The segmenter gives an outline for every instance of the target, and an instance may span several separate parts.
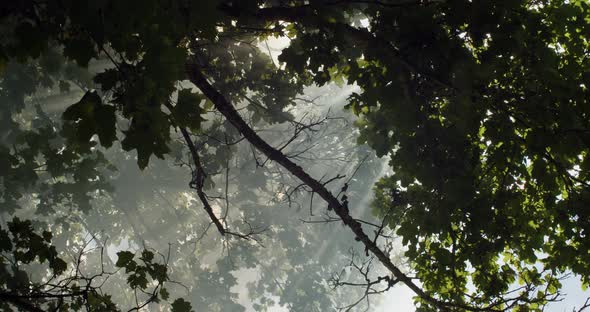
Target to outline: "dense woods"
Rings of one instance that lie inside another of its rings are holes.
[[[564,298],[562,282],[572,274],[586,287],[590,282],[590,41],[590,3],[586,0],[280,0],[136,1],[25,0],[0,2],[0,311],[254,311],[369,311],[392,287],[406,287],[413,292],[416,311],[541,311]],[[576,312],[590,307],[590,300],[582,301]]]

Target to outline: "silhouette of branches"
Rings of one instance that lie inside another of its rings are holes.
[[[329,285],[334,289],[338,287],[360,287],[363,291],[361,297],[349,304],[336,308],[340,311],[349,311],[358,306],[364,303],[365,307],[364,311],[368,311],[371,307],[370,298],[371,295],[381,294],[387,291],[399,282],[399,280],[388,276],[379,276],[375,278],[370,277],[372,268],[373,268],[372,262],[375,258],[371,257],[363,260],[359,259],[355,251],[351,249],[350,252],[351,256],[349,264],[345,267],[337,274],[333,274],[329,281]],[[356,280],[352,280],[346,279],[346,275],[350,275],[354,274],[358,275]]]

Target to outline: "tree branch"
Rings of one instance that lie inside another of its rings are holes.
[[[361,224],[350,215],[348,209],[321,183],[312,177],[299,166],[293,162],[285,155],[270,145],[259,136],[241,117],[229,101],[210,84],[197,66],[193,64],[187,64],[186,67],[187,74],[191,82],[197,86],[205,96],[211,100],[217,110],[226,117],[229,122],[257,149],[269,158],[283,167],[309,187],[323,199],[327,202],[329,207],[341,218],[343,223],[356,235],[358,241],[364,244],[366,249],[373,253],[380,262],[392,273],[395,278],[406,285],[417,295],[422,299],[437,307],[443,311],[449,311],[449,307],[457,307],[471,311],[478,311],[487,310],[460,304],[452,304],[441,301],[429,295],[404,274],[363,230]]]

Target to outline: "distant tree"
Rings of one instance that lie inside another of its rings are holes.
[[[195,263],[189,254],[179,256],[179,272],[211,283],[187,287],[190,301],[206,310],[243,310],[232,292],[235,268],[256,268],[277,287],[260,284],[253,292],[260,310],[276,304],[268,293],[281,296],[278,303],[300,311],[355,308],[369,296],[401,283],[413,290],[418,311],[540,311],[549,303],[561,299],[561,278],[570,271],[581,276],[584,286],[590,284],[589,224],[590,68],[590,4],[586,1],[517,0],[507,1],[436,0],[176,1],[31,1],[25,0],[0,3],[0,102],[0,173],[2,216],[23,214],[52,224],[65,239],[95,232],[92,223],[111,229],[123,242],[134,236],[137,244],[175,236],[185,230],[198,232],[186,218],[194,210],[148,210],[147,206],[165,207],[168,191],[190,208],[201,208],[224,241],[209,241],[203,253],[232,247],[238,263],[216,259],[216,270]],[[309,139],[333,117],[297,119],[291,111],[311,100],[301,98],[305,87],[328,85],[331,81],[360,87],[348,99],[347,108],[357,116],[358,141],[372,147],[378,157],[389,157],[390,174],[375,183],[374,218],[354,214],[360,202],[348,188],[356,172],[317,177],[302,152],[288,149]],[[272,212],[272,201],[285,200],[291,205],[299,192],[309,196],[311,223],[340,222],[350,234],[328,243],[338,261],[297,259],[295,250],[322,246],[322,236],[301,234],[312,226]],[[78,99],[56,121],[33,98],[51,87],[64,93],[74,87],[80,90]],[[116,184],[126,178],[108,160],[128,161],[132,156],[145,174],[145,186],[155,186],[152,197],[133,196],[144,184],[136,179],[118,185],[129,187],[128,197],[116,195]],[[360,281],[346,281],[337,273],[328,286],[359,286],[360,300],[342,303],[329,299],[323,271],[356,271]],[[127,286],[145,289],[146,272],[161,284],[169,275],[152,275],[151,250],[137,263],[124,251],[115,265],[142,277],[141,283]],[[47,238],[35,237],[20,248],[35,248],[25,261],[48,261],[55,275],[63,268]],[[21,291],[13,306],[32,310],[57,307]],[[391,232],[402,238],[409,270],[392,261]],[[272,36],[290,40],[276,62],[264,50],[264,42]],[[269,125],[292,133],[285,141],[275,141],[256,127]],[[263,236],[278,236],[283,248],[262,252]],[[353,249],[348,268],[343,269],[347,240],[358,240],[361,249]],[[177,236],[180,245],[200,242],[200,235]],[[222,304],[210,301],[209,293],[232,293]],[[169,229],[173,225],[162,221],[164,214],[173,214],[182,230]],[[152,155],[173,160],[182,168],[154,160]],[[169,174],[189,167],[186,180]],[[245,162],[251,165],[231,178],[231,171]],[[3,238],[2,252],[12,252],[7,238]],[[74,234],[65,229],[73,224],[79,227]],[[294,276],[309,284],[299,287]],[[265,259],[268,271],[256,259]],[[278,258],[289,262],[282,268]],[[112,146],[119,141],[122,151]]]

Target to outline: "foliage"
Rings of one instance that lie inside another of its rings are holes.
[[[377,281],[402,282],[414,290],[419,310],[502,310],[535,311],[560,298],[561,276],[569,272],[580,275],[586,287],[590,282],[588,203],[589,199],[590,85],[589,43],[585,35],[590,32],[590,5],[586,0],[448,1],[193,1],[24,1],[0,4],[0,29],[7,39],[0,41],[0,175],[2,215],[28,214],[54,227],[65,242],[71,225],[78,228],[75,235],[106,228],[121,242],[178,241],[178,270],[210,283],[188,287],[193,306],[206,310],[242,309],[230,288],[237,283],[234,274],[239,267],[259,270],[264,281],[252,289],[260,310],[275,304],[268,294],[279,295],[279,303],[295,310],[327,309],[332,306],[321,272],[341,269],[348,239],[355,238],[377,257],[391,275]],[[388,157],[391,173],[377,181],[372,208],[378,222],[358,223],[366,214],[351,217],[348,208],[363,204],[344,184],[307,174],[315,169],[291,145],[306,143],[300,136],[331,120],[296,120],[296,109],[306,109],[301,97],[305,87],[327,85],[334,81],[359,87],[349,98],[347,108],[357,116],[358,142],[370,146],[379,157]],[[1,251],[14,253],[15,261],[48,263],[55,276],[65,271],[49,234],[35,235],[32,224],[15,219],[0,233]],[[310,233],[322,233],[270,209],[280,193],[290,204],[297,193],[310,193],[310,218],[319,205],[312,202],[314,194],[328,201],[325,222],[341,221],[355,236],[342,236],[327,244]],[[137,260],[131,251],[120,251],[115,265],[126,270],[128,289],[147,289],[150,278],[159,285],[169,280],[165,265],[152,262],[154,253],[146,249]],[[401,237],[411,269],[421,284],[420,288],[389,260],[386,239],[381,235],[388,228]],[[244,242],[204,240],[193,218],[202,205],[222,236],[244,238]],[[74,104],[54,115],[34,101],[44,90],[50,94],[78,92]],[[231,247],[239,250],[234,261],[217,259],[206,265],[193,262],[198,242],[203,255]],[[289,44],[280,54],[278,65],[261,47],[272,36],[290,39]],[[271,224],[270,234],[284,250],[262,251],[257,225]],[[281,135],[258,136],[258,127],[284,127],[291,126],[295,135],[280,143]],[[303,253],[321,247],[332,251],[338,262],[302,258]],[[213,302],[203,295],[214,290],[232,294],[222,303]],[[175,299],[172,311],[191,311],[188,301]],[[187,209],[164,208],[170,193]],[[281,169],[303,178],[300,184],[283,177]],[[127,167],[129,161],[136,161],[142,175]],[[164,221],[174,219],[180,231],[173,231]],[[378,227],[373,241],[367,235],[370,225]],[[261,158],[242,139],[259,149],[268,159]],[[157,287],[155,294],[169,298],[168,290]],[[174,174],[190,167],[183,181]],[[188,242],[196,244],[193,252],[185,252]],[[204,193],[219,193],[220,202]],[[187,181],[199,196],[190,195]],[[299,238],[302,228],[310,235]]]
[[[52,233],[44,230],[40,236],[33,229],[31,221],[23,221],[15,217],[12,221],[8,222],[8,231],[0,227],[0,250],[1,254],[0,263],[2,270],[0,274],[0,297],[3,302],[0,307],[4,311],[11,311],[10,304],[24,311],[41,311],[45,308],[55,311],[74,311],[84,309],[91,311],[121,311],[113,302],[110,295],[103,293],[101,289],[113,273],[105,271],[103,264],[100,272],[91,275],[83,272],[82,266],[83,258],[89,255],[89,250],[82,250],[78,256],[76,266],[72,271],[68,272],[67,264],[58,254],[55,246],[51,244]],[[139,303],[131,310],[138,310],[150,303],[168,299],[168,294],[162,283],[169,281],[167,274],[167,264],[154,261],[154,253],[149,250],[143,250],[140,258],[144,265],[139,264],[133,260],[133,253],[123,251],[118,254],[117,267],[124,267],[129,274],[128,279],[128,287],[146,292],[152,288],[148,283],[145,272],[149,273],[153,281],[157,282],[150,295],[143,303]],[[190,311],[190,304],[177,299],[171,304],[173,311]],[[28,266],[36,262],[47,263],[47,268],[37,268]],[[179,300],[182,309],[177,308]],[[28,275],[35,272],[35,277]]]

